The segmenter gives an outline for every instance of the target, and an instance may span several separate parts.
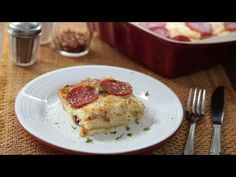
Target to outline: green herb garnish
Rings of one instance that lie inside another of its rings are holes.
[[[64,87],[62,91],[64,93],[68,93],[69,91],[69,86],[68,85]]]
[[[149,96],[150,94],[147,90],[145,93],[145,96]]]
[[[93,139],[87,138],[85,142],[86,143],[92,143],[94,141],[92,140]]]
[[[104,89],[100,88],[99,87],[98,93],[100,94],[102,94],[106,91]]]
[[[139,122],[136,118],[135,123],[138,124],[139,124]]]
[[[132,133],[128,133],[127,136],[131,137],[132,135]]]
[[[147,131],[151,129],[149,127],[145,127],[143,130],[143,131]]]
[[[109,133],[111,134],[116,134],[116,131],[112,131],[112,132]]]
[[[130,129],[130,127],[128,126],[126,126],[126,130],[129,131]]]
[[[74,129],[76,129],[76,127],[74,126],[70,126]]]
[[[117,140],[122,139],[122,138],[124,134],[124,133],[119,136],[114,139]]]

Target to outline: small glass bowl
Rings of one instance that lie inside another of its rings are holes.
[[[67,57],[80,57],[86,55],[89,51],[89,47],[92,39],[93,33],[90,23],[84,22],[78,22],[70,23],[72,22],[69,22],[65,23],[54,23],[52,35],[52,45],[58,52],[60,54]]]

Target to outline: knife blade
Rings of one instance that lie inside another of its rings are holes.
[[[224,116],[224,109],[225,101],[224,99],[225,95],[224,90],[224,86],[220,86],[216,88],[212,96],[211,105],[212,114],[213,118],[212,120],[213,124],[213,133],[211,145],[210,154],[213,155],[220,155],[221,151],[221,126],[223,122]]]

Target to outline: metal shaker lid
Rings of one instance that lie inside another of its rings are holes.
[[[41,24],[37,22],[10,22],[8,28],[8,32],[13,35],[17,36],[28,37],[26,36],[31,37],[36,36],[40,34],[42,30]]]

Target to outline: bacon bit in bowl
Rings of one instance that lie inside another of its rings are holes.
[[[60,50],[62,51],[66,51],[72,53],[77,53],[82,52],[86,50],[88,45],[89,45],[89,37],[87,36],[83,33],[73,31],[69,29],[64,31],[63,31],[56,36],[53,40],[54,45]]]

